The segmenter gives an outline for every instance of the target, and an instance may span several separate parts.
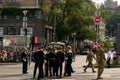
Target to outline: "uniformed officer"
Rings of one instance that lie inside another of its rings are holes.
[[[25,74],[27,73],[28,61],[28,56],[25,48],[21,54],[21,59],[23,64],[22,73]]]
[[[92,69],[93,74],[94,73],[96,72],[94,69],[93,62],[92,64],[93,58],[96,59],[92,50],[92,48],[89,48],[89,53],[88,53],[86,58],[86,62],[88,62],[88,64],[85,68],[84,71],[86,72],[87,69],[90,65]]]
[[[72,68],[71,70],[72,66],[71,64],[72,62],[72,55],[73,53],[70,46],[68,46],[67,49],[65,56],[66,54],[66,72],[67,76],[71,76]]]
[[[35,78],[37,69],[39,66],[38,58],[36,57],[38,57],[38,53],[37,52],[39,51],[39,47],[38,50],[34,52],[33,56],[35,64],[34,67],[33,78]]]
[[[48,57],[48,63],[50,75],[50,77],[55,76],[55,55],[52,49],[49,49],[50,52],[49,53],[47,59]]]
[[[39,67],[38,80],[40,80],[40,79],[44,78],[44,76],[43,66],[44,62],[44,56],[43,47],[42,45],[39,49],[39,51],[37,53],[37,58],[39,66]]]
[[[45,64],[44,62],[45,66],[45,76],[48,76],[48,69],[49,71],[48,66],[48,58],[49,50],[47,49],[48,50],[44,49],[45,59]]]
[[[62,75],[63,64],[65,56],[63,52],[61,45],[58,49],[58,52],[56,54],[56,76],[58,76],[58,70],[60,73],[59,76],[61,79]],[[60,68],[60,71],[59,70]]]
[[[102,45],[99,47],[98,48],[96,51],[96,55],[98,66],[98,70],[97,79],[103,79],[101,76],[104,70],[104,69],[106,62],[105,53],[103,49],[103,45]]]

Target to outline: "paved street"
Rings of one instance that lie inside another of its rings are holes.
[[[29,73],[24,75],[23,76],[22,71],[21,67],[22,69],[22,64],[12,65],[0,65],[0,80],[35,80],[33,79],[32,78],[34,63],[32,63],[29,67],[28,72]],[[74,61],[72,65],[73,67],[73,68],[76,72],[71,75],[73,76],[69,77],[63,77],[61,80],[96,80],[96,77],[97,73],[92,73],[92,70],[89,68],[88,68],[86,73],[83,72],[83,65],[86,65],[85,60],[85,56],[81,55],[77,55],[76,58],[75,63]],[[104,79],[102,80],[120,80],[120,68],[105,68],[105,70],[103,74]],[[46,78],[43,80],[58,80],[60,79],[54,79]],[[97,71],[97,68],[94,69]]]

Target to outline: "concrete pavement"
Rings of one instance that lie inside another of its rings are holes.
[[[28,74],[24,74],[23,76],[22,71],[22,64],[10,65],[0,65],[0,80],[9,80],[7,79],[12,80],[36,80],[32,78],[33,73],[34,63],[32,63],[28,68]],[[91,68],[88,68],[86,73],[84,73],[83,68],[84,70],[83,65],[84,65],[88,64],[86,63],[85,62],[86,55],[77,55],[76,58],[75,63],[74,61],[72,65],[73,67],[73,68],[76,72],[71,75],[73,76],[69,77],[64,77],[60,79],[62,80],[96,80],[97,74],[98,73],[92,73],[92,72]],[[105,71],[103,73],[103,77],[104,79],[102,80],[120,80],[120,68],[105,68]],[[59,79],[51,78],[53,79],[49,78],[45,78],[44,80],[59,80]],[[94,69],[97,71],[97,68]],[[94,62],[95,64],[95,61]]]

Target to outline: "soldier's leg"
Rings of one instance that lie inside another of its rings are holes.
[[[101,76],[103,72],[103,68],[101,67],[98,68],[98,73],[97,78],[99,79],[103,79]]]
[[[84,70],[86,73],[86,71],[88,67],[89,65],[90,67],[90,61],[87,66],[86,65]]]
[[[52,76],[52,67],[53,66],[49,65],[50,77]]]
[[[45,76],[48,76],[48,63],[46,61],[45,66]]]
[[[55,63],[53,66],[53,75],[54,77],[56,72],[55,67]]]
[[[63,67],[61,62],[60,67],[60,79],[62,76],[62,67]]]
[[[94,66],[92,62],[90,63],[93,73],[97,72],[94,70]]]
[[[38,65],[38,64],[35,63],[34,67],[33,78],[35,78]]]
[[[56,64],[56,76],[58,76],[59,64]]]

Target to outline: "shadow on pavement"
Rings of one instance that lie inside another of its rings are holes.
[[[10,75],[0,76],[0,78],[9,77],[20,76],[24,74],[13,74],[15,75]]]

